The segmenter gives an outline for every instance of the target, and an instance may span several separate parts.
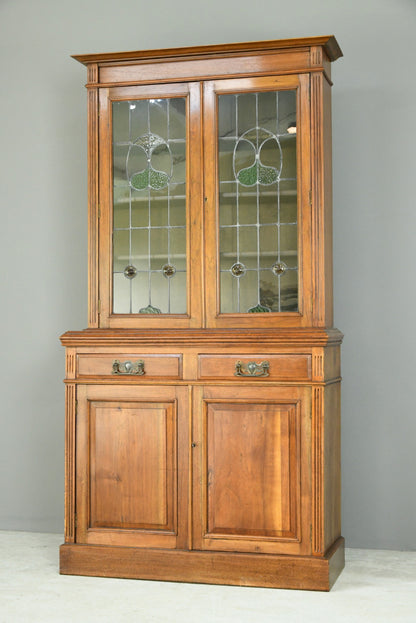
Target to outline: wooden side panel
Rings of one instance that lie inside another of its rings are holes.
[[[341,426],[340,413],[340,395],[341,383],[335,383],[325,388],[325,398],[324,407],[325,411],[324,428],[324,508],[324,541],[323,543],[325,551],[337,540],[341,533],[341,457],[340,430]]]
[[[340,383],[334,383],[324,387],[313,387],[312,432],[313,507],[313,553],[317,555],[323,555],[341,535],[341,480],[340,457]]]
[[[310,408],[308,388],[273,388],[263,387],[247,388],[239,387],[238,395],[232,387],[215,387],[195,388],[193,440],[196,446],[194,452],[194,549],[271,553],[310,554],[310,508],[308,502],[310,482],[309,466]]]
[[[188,493],[185,469],[188,459],[187,389],[174,387],[80,386],[77,432],[77,506],[78,524],[76,542],[93,544],[172,548],[184,544],[187,536]]]

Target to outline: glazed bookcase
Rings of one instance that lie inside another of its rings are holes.
[[[60,571],[69,574],[321,590],[329,590],[344,566],[344,543],[340,530],[340,347],[343,335],[333,327],[332,302],[331,73],[331,63],[343,54],[333,36],[187,48],[74,56],[88,68],[89,328],[65,333],[60,339],[66,349],[66,439],[65,542],[61,547]]]

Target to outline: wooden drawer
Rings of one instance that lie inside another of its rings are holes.
[[[109,376],[113,378],[122,377],[146,378],[153,377],[168,379],[176,378],[178,379],[182,377],[182,355],[176,354],[150,355],[128,354],[78,354],[77,363],[77,376]]]
[[[239,379],[243,378],[274,381],[279,380],[286,380],[303,381],[311,379],[311,354],[286,354],[222,355],[200,354],[199,358],[198,373],[200,379]]]

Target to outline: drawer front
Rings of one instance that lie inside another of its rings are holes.
[[[200,379],[239,379],[243,378],[274,381],[279,380],[287,380],[302,381],[311,379],[311,355],[305,354],[284,354],[220,355],[200,354],[198,367]]]
[[[182,355],[176,354],[150,355],[128,354],[79,354],[77,370],[78,376],[108,376],[113,378],[122,377],[147,378],[151,377],[169,379],[178,379],[182,377]]]

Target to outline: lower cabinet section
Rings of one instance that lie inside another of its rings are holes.
[[[67,381],[66,460],[66,541],[61,550],[61,573],[104,576],[321,590],[329,590],[344,565],[344,544],[340,534],[339,493],[339,381],[275,384],[268,379],[181,381],[134,378],[126,375],[112,379],[99,375]]]

